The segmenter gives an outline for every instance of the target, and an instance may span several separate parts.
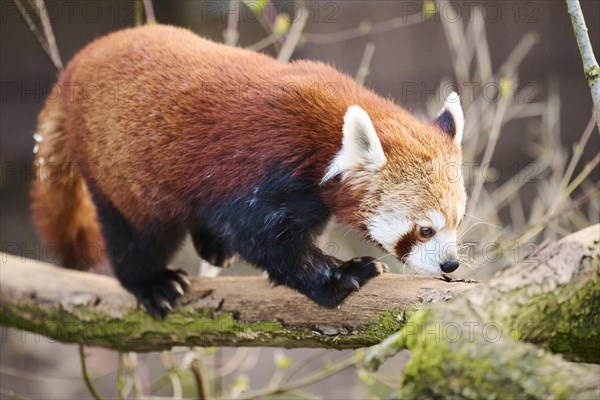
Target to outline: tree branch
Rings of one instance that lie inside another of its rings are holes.
[[[600,131],[600,68],[593,51],[589,37],[587,28],[579,0],[567,0],[567,8],[570,15],[575,35],[582,58],[585,77],[590,87],[594,105],[596,118],[596,125]]]
[[[499,274],[486,285],[482,285],[448,303],[436,305],[413,314],[399,333],[393,335],[373,350],[366,360],[366,366],[375,369],[385,360],[404,348],[410,349],[412,356],[405,370],[399,398],[431,398],[460,396],[466,398],[525,398],[596,397],[600,394],[599,367],[568,362],[533,345],[537,344],[547,349],[573,359],[600,363],[598,318],[600,312],[600,225],[594,225],[542,249],[539,253]]]
[[[463,291],[476,285],[472,283],[458,282],[449,283],[432,277],[407,277],[389,274],[374,279],[353,295],[338,309],[325,309],[314,304],[302,295],[284,287],[271,287],[266,279],[261,277],[226,277],[193,279],[191,293],[184,297],[180,308],[163,321],[154,320],[143,310],[137,308],[135,298],[123,289],[114,278],[85,272],[64,269],[44,263],[0,253],[2,260],[0,268],[0,324],[39,333],[60,341],[102,346],[118,350],[139,351],[156,351],[178,345],[193,346],[256,346],[354,348],[368,346],[378,343],[401,327],[407,314],[427,303],[446,300]]]

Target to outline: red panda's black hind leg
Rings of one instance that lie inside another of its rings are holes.
[[[184,238],[187,230],[178,224],[159,224],[138,229],[134,228],[111,202],[103,196],[92,190],[93,197],[106,245],[109,258],[115,274],[122,286],[135,295],[138,301],[148,312],[154,318],[161,319],[165,317],[167,313],[175,308],[178,300],[189,288],[190,282],[185,271],[181,270],[170,270],[166,268],[169,262]]]

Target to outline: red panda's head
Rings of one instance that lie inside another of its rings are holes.
[[[420,121],[411,117],[393,118],[373,111],[372,116],[359,106],[352,106],[347,109],[344,119],[342,148],[337,154],[324,177],[324,182],[338,176],[348,189],[360,194],[358,210],[355,215],[356,221],[366,230],[366,234],[388,251],[419,272],[430,273],[453,272],[458,266],[457,229],[465,213],[466,195],[461,169],[462,160],[461,143],[464,126],[464,118],[458,95],[454,92],[447,98],[445,106],[434,121]]]

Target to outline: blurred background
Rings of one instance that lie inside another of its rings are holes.
[[[600,139],[592,115],[593,106],[570,20],[564,1],[279,1],[153,1],[156,21],[186,27],[205,37],[277,56],[295,23],[306,24],[290,59],[313,59],[328,62],[425,119],[435,115],[452,89],[459,90],[466,116],[463,171],[471,200],[461,235],[464,267],[459,275],[467,278],[484,280],[498,270],[531,254],[543,240],[559,238],[570,232],[598,222],[600,173],[597,167]],[[0,123],[1,199],[0,206],[2,251],[42,260],[46,258],[30,219],[28,193],[33,174],[31,166],[37,115],[58,73],[26,24],[16,5],[25,3],[25,12],[33,21],[40,22],[34,2],[2,0],[0,33],[1,113]],[[127,371],[121,394],[153,396],[194,395],[193,375],[187,370],[192,359],[201,359],[214,397],[243,398],[266,386],[291,381],[352,356],[352,351],[257,349],[176,349],[171,352],[135,355],[90,348],[87,356],[90,373],[98,390],[107,398],[117,398],[117,371],[120,366]],[[2,397],[51,398],[90,398],[81,378],[77,345],[61,345],[41,336],[3,328],[0,346],[0,384]],[[52,25],[62,60],[66,64],[79,49],[101,35],[142,22],[142,2],[130,1],[64,1],[46,1],[42,17]],[[362,398],[385,396],[397,382],[398,372],[408,354],[402,353],[375,375],[349,367],[334,375],[325,372],[306,387],[282,395],[286,397]],[[322,241],[324,249],[340,258],[383,253],[336,225]],[[581,1],[596,56],[599,50],[600,1]],[[173,263],[199,274],[200,261],[188,244]],[[260,273],[242,263],[222,272],[228,275]],[[412,273],[389,258],[384,258],[397,273]],[[201,271],[211,275],[216,271],[205,266]]]

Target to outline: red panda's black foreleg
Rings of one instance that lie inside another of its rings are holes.
[[[211,206],[199,206],[197,211],[200,224],[219,237],[227,251],[239,254],[242,258],[267,272],[271,281],[290,287],[304,294],[320,305],[331,307],[339,305],[352,291],[357,290],[370,278],[384,271],[385,266],[372,258],[359,258],[344,262],[324,252],[316,246],[316,239],[325,227],[331,215],[330,209],[324,204],[318,191],[319,187],[278,168],[274,168],[261,183],[246,193]],[[216,238],[205,235],[205,239],[214,244]],[[199,243],[200,250],[204,249],[204,243]]]
[[[288,265],[287,270],[283,271],[279,268],[268,268],[270,279],[274,282],[291,287],[306,295],[316,303],[326,307],[335,307],[341,304],[352,292],[356,291],[370,279],[386,271],[387,267],[382,263],[371,257],[364,257],[343,261],[327,255],[316,253],[320,251],[315,249],[315,252],[300,259],[303,263],[299,265]],[[306,264],[308,260],[312,265]]]

